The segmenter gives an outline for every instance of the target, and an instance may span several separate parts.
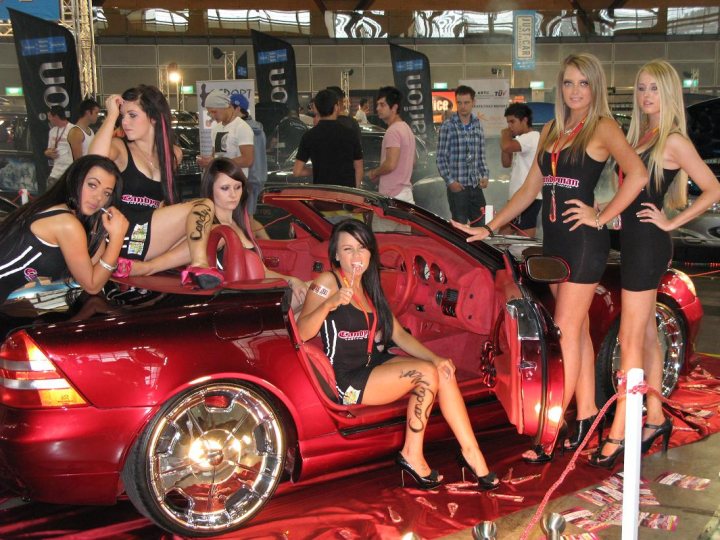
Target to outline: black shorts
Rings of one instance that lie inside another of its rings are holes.
[[[336,372],[336,384],[340,402],[345,405],[361,404],[365,388],[372,370],[395,356],[387,352],[381,352],[375,349],[370,364],[366,367],[365,365],[348,371]]]
[[[128,218],[129,224],[120,253],[120,256],[128,259],[145,260],[150,246],[152,218],[154,210],[149,208],[147,212],[137,213]]]
[[[512,221],[512,223],[517,229],[524,230],[535,228],[537,225],[537,221],[539,213],[542,207],[542,199],[535,199],[531,205]]]

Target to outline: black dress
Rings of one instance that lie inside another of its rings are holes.
[[[329,313],[322,326],[320,332],[325,354],[329,358],[335,373],[337,390],[341,401],[344,405],[358,404],[362,402],[363,393],[372,369],[390,359],[393,355],[379,350],[377,343],[373,345],[371,361],[368,363],[367,351],[369,330],[368,324],[362,311],[351,304],[338,306],[334,311]],[[368,313],[371,327],[376,313]],[[341,286],[338,277],[334,274],[339,287]]]
[[[622,288],[629,291],[643,291],[656,289],[672,258],[672,243],[670,234],[654,224],[640,221],[636,213],[646,208],[641,203],[653,203],[657,208],[662,209],[663,199],[679,170],[663,169],[663,176],[659,191],[656,187],[653,170],[649,182],[639,195],[621,214],[620,240],[621,244],[621,270]],[[648,150],[640,155],[647,167]]]
[[[551,154],[545,151],[540,154],[538,163],[543,176],[543,209],[542,213],[543,233],[543,254],[561,257],[568,263],[570,270],[569,282],[587,284],[599,282],[607,263],[610,245],[608,231],[583,225],[570,232],[570,228],[576,222],[564,223],[562,213],[570,207],[565,202],[571,199],[578,199],[592,207],[594,203],[594,190],[606,163],[593,160],[586,152],[576,160],[570,161],[571,152],[569,147],[560,151],[557,166],[557,176],[553,176],[551,165]],[[555,192],[556,210],[556,219],[553,223],[550,219],[553,188]]]

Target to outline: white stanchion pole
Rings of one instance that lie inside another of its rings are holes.
[[[643,382],[644,374],[643,369],[633,368],[627,372],[627,386],[625,428],[624,473],[623,492],[622,540],[638,540],[639,492],[641,461],[642,413],[643,393],[631,393],[629,391]]]

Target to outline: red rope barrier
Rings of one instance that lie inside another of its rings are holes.
[[[563,472],[558,479],[550,488],[546,493],[538,507],[536,512],[524,530],[519,540],[526,540],[534,527],[535,527],[541,518],[542,514],[552,495],[563,482],[569,473],[575,469],[575,465],[578,458],[590,439],[595,430],[609,408],[625,390],[625,376],[623,375],[618,378],[618,392],[613,395],[599,411],[589,431],[577,449]],[[646,394],[650,392],[657,394],[659,398],[662,402],[677,408],[677,404],[665,397],[657,390],[648,386],[644,382],[627,391],[631,393],[639,393]]]

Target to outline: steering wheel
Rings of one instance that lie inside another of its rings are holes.
[[[408,260],[403,250],[399,246],[389,245],[379,246],[380,270],[381,285],[386,295],[392,311],[396,314],[404,311],[408,304],[415,285],[411,267],[408,264]]]

